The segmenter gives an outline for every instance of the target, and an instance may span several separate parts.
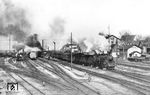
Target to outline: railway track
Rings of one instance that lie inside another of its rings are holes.
[[[37,69],[34,63],[35,62],[33,62],[30,60],[25,60],[25,61],[27,65],[30,70],[31,74],[29,75],[33,76],[31,77],[39,80],[42,82],[48,83],[49,84],[57,88],[57,89],[64,90],[62,91],[67,90],[72,90],[70,86],[70,88],[66,85],[62,83],[59,82],[59,80],[55,79],[49,77],[39,70]]]
[[[100,93],[99,92],[92,89],[84,85],[71,77],[58,66],[52,63],[49,65],[51,66],[57,71],[54,73],[59,73],[59,77],[60,75],[61,77],[62,78],[67,82],[77,89],[78,90],[82,92],[83,94],[88,95],[100,95]],[[52,69],[44,64],[45,62],[45,60],[43,64],[43,62],[44,61],[38,63],[38,62],[35,63],[42,67],[50,71],[52,71],[50,70]]]
[[[125,76],[125,77],[130,78],[137,81],[145,84],[149,86],[150,84],[150,76],[148,76],[136,73],[130,72],[128,72],[120,70],[115,69],[115,70],[106,71],[109,72],[116,73],[117,74]],[[96,70],[96,69],[91,67],[87,67],[87,68]]]
[[[18,84],[20,85],[27,91],[29,95],[36,95],[34,94],[41,95],[45,95],[42,91],[29,82],[20,75],[16,73],[12,73],[10,69],[10,72],[8,69],[7,71],[7,67],[6,69],[4,65],[5,70],[4,68],[4,70],[7,74],[8,75],[16,82],[20,83]],[[12,59],[8,60],[10,62],[12,62],[10,60]],[[12,63],[8,63],[11,64],[12,64]],[[2,69],[3,69],[3,68],[2,67]]]
[[[150,85],[150,76],[148,76],[136,73],[130,72],[128,72],[120,70],[114,69],[116,70],[111,70],[106,72],[110,72],[122,75],[124,76],[135,80],[146,84],[146,85]],[[96,70],[96,69],[91,67],[87,67],[87,68]]]
[[[25,69],[23,69],[27,71],[23,72],[17,71],[15,69],[13,72],[10,68],[8,71],[12,71],[12,72],[22,74],[29,77],[37,79],[41,81],[41,83],[44,82],[50,84],[50,86],[52,86],[56,88],[57,88],[58,92],[56,92],[59,93],[60,90],[63,90],[66,94],[64,95],[72,95],[72,93],[67,93],[69,92],[67,91],[70,90],[70,92],[72,91],[72,88],[67,86],[68,85],[64,85],[64,84],[59,82],[59,80],[53,79],[52,79],[48,77],[43,73],[39,71],[36,67],[37,66],[34,66],[32,62],[30,61],[32,60],[26,60],[26,62],[29,67],[27,67],[31,70]],[[53,90],[52,93],[55,93],[56,94],[55,90],[54,92]],[[64,93],[62,92],[60,92],[60,93]],[[30,73],[25,73],[28,72]],[[42,94],[37,94],[40,95]]]
[[[150,84],[150,77],[146,76],[140,74],[130,73],[123,71],[117,70],[113,70],[115,71],[109,71],[111,72],[119,74],[124,76],[135,80],[145,84],[149,86]]]
[[[83,66],[72,65],[72,67],[81,71],[83,71],[95,76],[103,78],[116,83],[121,84],[121,85],[133,90],[134,91],[138,92],[139,93],[141,94],[139,95],[146,95],[144,94],[149,95],[150,93],[150,87],[148,86],[147,86],[133,82],[126,80],[117,78],[103,74],[101,74],[95,71],[92,70],[94,69],[88,69],[81,67]],[[69,64],[68,63],[63,61],[59,61],[57,60],[59,64],[61,64],[69,66],[71,65]],[[145,80],[143,81],[147,82],[149,81]],[[116,73],[118,73],[117,71]]]
[[[148,76],[136,73],[132,72],[128,72],[116,69],[115,70],[111,70],[106,72],[110,72],[122,75],[126,77],[131,78],[140,82],[144,83],[148,85],[150,85],[150,76]],[[88,67],[85,68],[97,70],[96,68]]]
[[[68,89],[70,90],[69,95],[74,95],[73,93],[72,93],[75,89],[75,93],[83,93],[80,95],[99,95],[99,92],[95,91],[92,89],[87,89],[87,87],[86,87],[82,84],[81,84],[78,82],[72,79],[71,77],[67,76],[67,74],[65,74],[63,70],[62,70],[57,66],[53,65],[53,67],[54,69],[47,67],[44,65],[39,64],[36,62],[31,60],[27,60],[30,61],[27,63],[31,63],[29,64],[33,66],[31,67],[36,67],[37,65],[37,64],[42,67],[49,71],[54,73],[59,76],[65,81],[67,82],[65,83],[69,83],[70,86],[67,85]],[[53,80],[53,83],[56,84],[58,83],[57,87],[58,85],[62,85],[62,81],[56,80],[58,81],[54,81],[55,80],[57,79],[53,79]],[[52,80],[51,80],[49,78],[45,79],[46,83],[48,81],[52,81]],[[66,86],[64,83],[63,85]],[[76,95],[78,95],[78,94],[74,94]],[[65,86],[64,88],[66,88]]]
[[[149,95],[150,93],[150,88],[149,83],[150,85],[149,77],[147,77],[143,75],[132,73],[130,73],[122,71],[115,70],[113,71],[109,71],[115,73],[131,78],[145,84],[147,85],[145,85],[137,83],[122,79],[117,78],[103,74],[101,74],[92,69],[88,68],[87,70],[86,67],[75,65],[73,63],[72,67],[73,65],[73,68],[78,69],[78,70],[83,71],[95,76],[103,78],[108,80],[122,85],[123,86],[133,90],[139,93],[141,94],[139,95]],[[51,71],[51,72],[56,70],[55,74],[56,72],[61,72],[61,74],[65,74],[65,72],[64,72],[56,65],[52,64],[52,60],[51,63],[47,60],[42,58],[40,58],[40,62],[41,61],[45,62],[40,64],[34,61],[32,64],[29,64],[32,69],[33,67],[32,71],[33,69],[35,72],[36,66],[34,65],[38,65],[50,71]],[[66,65],[70,66],[71,65],[66,62],[60,61],[57,62],[64,65]],[[68,82],[68,79],[69,79],[72,77],[66,76],[68,77],[65,77],[67,80],[65,80],[69,83],[73,83],[75,81],[71,81],[69,80]],[[56,68],[52,70],[52,68],[48,68],[45,64],[45,63],[49,63],[50,66],[54,68]],[[77,87],[78,90],[80,90],[79,88]],[[98,95],[98,92],[94,92],[97,93]],[[32,63],[30,62],[29,62],[27,63]],[[72,85],[73,87],[73,84]]]
[[[23,83],[19,82],[20,85],[24,88],[25,88],[26,91],[29,92],[30,95],[36,95],[34,94],[41,95],[47,95],[45,94],[39,89],[34,86],[22,77],[20,75],[16,74],[12,74],[8,72],[7,73],[8,75],[13,78],[16,82],[20,81],[21,80],[25,82]],[[15,77],[14,78],[14,76],[15,76]],[[16,77],[17,77],[17,78],[16,79]],[[19,77],[19,80],[18,79]],[[31,91],[31,89],[32,89],[32,90]],[[34,89],[34,90],[33,91],[33,89]]]
[[[147,67],[145,66],[146,67],[142,66],[133,65],[129,64],[131,65],[127,64],[119,64],[117,65],[123,66],[136,68],[146,70],[150,70],[150,67]]]

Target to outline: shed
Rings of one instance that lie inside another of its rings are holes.
[[[137,51],[133,51],[135,52],[130,53],[129,56],[132,57],[141,57],[141,53]]]
[[[130,57],[136,56],[140,57],[142,52],[142,49],[139,47],[135,45],[127,49],[127,58]]]

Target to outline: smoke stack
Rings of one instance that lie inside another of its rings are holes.
[[[44,50],[44,40],[42,40],[42,47]]]

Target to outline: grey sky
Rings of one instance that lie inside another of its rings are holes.
[[[74,35],[80,37],[85,36],[89,36],[94,35],[101,31],[107,31],[107,27],[110,23],[110,29],[112,34],[114,34],[118,36],[118,33],[123,30],[128,30],[133,34],[137,34],[148,35],[150,30],[149,25],[150,27],[150,1],[148,0],[23,0],[13,0],[15,3],[27,9],[31,20],[34,26],[33,31],[39,32],[42,35],[44,35],[50,31],[48,25],[53,22],[51,21],[56,17],[60,17],[64,19],[65,19],[66,23],[65,28],[66,28],[66,32],[73,32]]]

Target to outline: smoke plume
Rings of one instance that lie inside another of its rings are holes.
[[[51,42],[56,42],[56,49],[60,49],[64,44],[66,42],[66,38],[64,36],[66,35],[65,30],[65,25],[66,21],[62,18],[61,17],[58,17],[54,18],[53,22],[49,25],[50,29],[50,37],[49,37],[51,40]]]
[[[20,50],[25,48],[25,45],[22,43],[16,43],[18,44],[14,44],[13,47],[16,51],[20,51]]]
[[[88,48],[86,44],[85,45],[85,41],[88,39],[84,38],[82,40],[81,38],[78,42],[80,49],[81,47],[82,52],[86,52],[86,51]]]
[[[89,52],[94,50],[95,52],[95,50],[98,51],[109,51],[110,50],[110,46],[107,39],[104,37],[98,36],[100,35],[95,35],[95,37],[91,38],[85,38],[81,40],[78,41],[78,43],[80,47],[83,52]]]
[[[38,47],[41,51],[43,49],[39,41],[38,40],[38,35],[36,34],[32,34],[34,35],[29,35],[31,36],[27,37],[25,44],[30,47]]]
[[[2,13],[0,15],[0,35],[5,36],[11,35],[13,36],[13,40],[17,41],[18,42],[23,42],[29,33],[31,26],[27,19],[26,12],[24,9],[14,6],[10,1],[3,0],[2,2],[3,8],[5,10],[0,10]]]
[[[53,38],[57,38],[62,36],[63,34],[64,36],[65,30],[64,26],[65,22],[64,19],[60,18],[61,17],[56,17],[53,22],[54,23],[50,24],[51,32],[51,37]]]

